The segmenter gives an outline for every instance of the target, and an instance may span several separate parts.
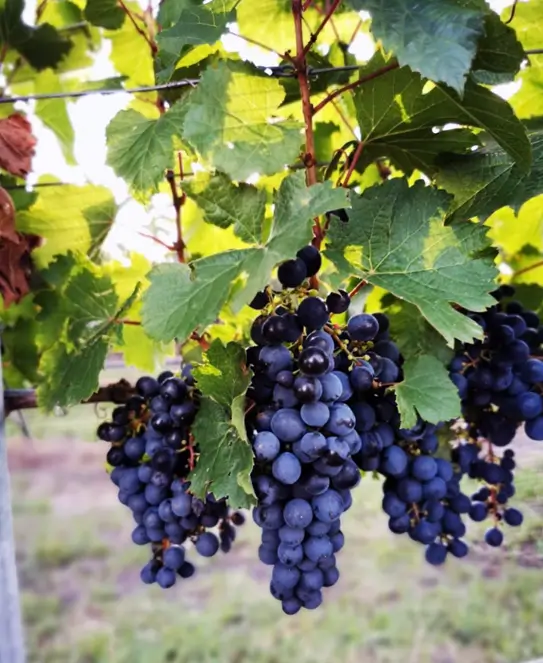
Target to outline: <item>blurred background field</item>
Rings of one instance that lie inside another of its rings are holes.
[[[344,518],[346,545],[339,555],[340,582],[325,593],[325,603],[319,610],[286,617],[268,591],[270,568],[259,563],[256,555],[259,533],[250,520],[240,530],[232,553],[209,560],[197,559],[198,574],[167,591],[141,584],[138,571],[147,560],[147,550],[134,545],[129,538],[133,524],[129,511],[116,500],[115,489],[104,470],[106,446],[96,440],[95,428],[108,409],[80,405],[61,417],[45,417],[35,410],[24,413],[33,439],[22,438],[15,414],[7,421],[18,562],[30,663],[284,663],[518,663],[543,656],[543,444],[519,437],[516,445],[519,462],[516,502],[526,515],[522,528],[507,530],[507,545],[495,551],[480,543],[485,525],[472,525],[468,532],[472,553],[464,560],[448,560],[444,568],[430,568],[423,560],[422,547],[407,538],[391,535],[380,507],[380,484],[367,476],[356,490],[354,505]],[[107,379],[133,378],[128,369],[108,371]]]

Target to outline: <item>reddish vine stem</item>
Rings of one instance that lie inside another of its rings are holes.
[[[339,33],[335,24],[333,18],[330,18],[330,25],[339,44],[340,40],[341,41]],[[322,15],[326,15],[326,14],[329,10],[331,5],[331,1],[329,0],[325,0],[325,9],[323,10],[317,7],[317,11]]]
[[[157,54],[158,50],[157,44],[150,38],[146,31],[141,28],[138,24],[132,12],[127,6],[123,0],[118,0],[118,3],[134,26],[136,30],[145,40],[149,46],[153,57]]]
[[[361,289],[367,285],[367,281],[365,280],[361,280],[349,293],[349,297],[352,299]]]
[[[341,0],[334,0],[327,9],[326,14],[325,14],[321,23],[316,30],[311,36],[304,48],[304,57],[309,52],[312,47],[316,42],[320,34],[328,22],[332,17],[335,11],[340,4]],[[300,16],[301,18],[302,7],[300,2]]]
[[[364,146],[364,142],[360,141],[357,146],[350,163],[349,168],[345,177],[342,184],[343,187],[347,187],[351,177],[355,169],[363,150]]]
[[[241,39],[246,42],[252,44],[278,56],[281,60],[284,56],[280,53],[272,48],[263,43],[245,35],[242,35],[231,30],[227,30],[227,34],[234,36]]]
[[[349,40],[347,48],[349,48],[353,43],[359,31],[363,24],[363,20],[361,19],[360,19],[351,36]]]
[[[159,238],[153,235],[139,231],[138,234],[143,237],[150,239],[156,243],[160,245],[169,251],[174,251],[175,249],[174,247],[168,244]]]
[[[166,178],[170,186],[175,214],[176,240],[173,245],[173,247],[181,264],[186,262],[184,250],[185,250],[185,244],[183,240],[181,216],[182,212],[182,208],[186,198],[185,194],[183,193],[179,196],[175,179],[175,174],[173,170],[169,169],[166,173]],[[180,175],[181,182],[184,177],[181,153],[179,151],[178,155]]]
[[[126,319],[120,319],[115,321],[117,322],[117,323],[130,326],[141,326],[141,321]]]
[[[302,12],[302,0],[292,0],[292,12],[294,20],[296,43],[296,56],[292,58],[300,90],[305,129],[305,151],[303,158],[306,170],[306,181],[309,186],[317,183],[317,177],[314,134],[313,129],[313,109],[310,98],[309,82],[307,70],[306,52],[303,41]],[[313,244],[319,249],[323,238],[322,229],[318,217],[314,220],[313,233]],[[312,288],[317,284],[313,283]]]
[[[515,272],[514,276],[517,276],[528,272],[543,266],[543,260],[540,260],[533,264],[523,268]]]
[[[317,113],[335,98],[350,90],[354,89],[360,85],[361,85],[399,67],[398,62],[393,62],[359,79],[340,88],[329,94],[314,107],[313,116]]]

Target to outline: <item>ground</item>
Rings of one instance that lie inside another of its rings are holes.
[[[13,422],[9,427],[9,452],[18,556],[29,663],[284,663],[520,663],[543,655],[543,444],[518,438],[519,467],[517,501],[526,517],[520,529],[507,531],[507,545],[495,551],[480,543],[485,526],[471,525],[467,536],[473,548],[468,559],[448,561],[443,568],[433,569],[424,562],[421,547],[407,538],[389,534],[380,505],[380,483],[366,477],[357,489],[353,507],[344,517],[345,547],[339,554],[340,582],[326,593],[323,607],[286,618],[268,590],[270,570],[257,560],[258,529],[250,522],[242,527],[232,553],[206,561],[198,559],[198,574],[167,591],[141,585],[139,570],[147,560],[147,552],[130,541],[132,523],[129,511],[116,500],[115,490],[104,470],[105,447],[95,439],[94,430],[105,411],[82,405],[66,416],[46,418],[34,411],[26,415],[34,441],[24,440]]]

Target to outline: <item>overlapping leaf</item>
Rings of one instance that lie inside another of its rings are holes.
[[[60,34],[51,24],[43,23],[36,27],[30,26],[22,21],[22,15],[24,8],[24,0],[4,0],[0,5],[0,43],[6,44],[18,51],[33,68],[40,71],[49,67],[55,68],[68,53],[72,47],[72,42]]]
[[[519,170],[528,171],[531,163],[531,146],[524,127],[514,114],[507,102],[486,88],[468,81],[462,99],[450,88],[443,85],[436,86],[428,92],[424,92],[424,80],[417,74],[405,67],[393,70],[365,83],[355,93],[356,112],[364,142],[363,163],[369,163],[379,156],[388,156],[400,169],[409,174],[417,168],[429,173],[435,170],[437,157],[441,153],[468,153],[479,140],[469,129],[435,130],[440,127],[453,123],[484,129],[517,161]],[[380,69],[384,64],[381,54],[376,54],[367,67],[361,70],[361,78]]]
[[[124,179],[135,191],[144,192],[153,191],[164,176],[165,169],[172,167],[174,159],[173,140],[180,132],[180,128],[186,109],[184,101],[179,101],[167,112],[156,119],[149,119],[132,109],[120,111],[109,124],[106,131],[108,148],[107,160],[117,174]]]
[[[507,74],[510,81],[520,69],[521,64],[525,59],[524,49],[517,37],[515,30],[509,25],[504,24],[496,13],[490,12],[485,16],[484,31],[484,36],[479,40],[477,52],[472,67],[479,79],[489,74]],[[492,79],[485,82],[484,77],[481,82],[493,83]]]
[[[242,183],[236,185],[223,174],[218,173],[212,176],[203,175],[192,180],[182,183],[183,190],[196,202],[203,212],[205,220],[221,228],[226,228],[232,225],[237,236],[248,243],[260,243],[262,236],[262,225],[264,220],[266,199],[266,192],[248,184]]]
[[[303,173],[296,173],[283,180],[275,200],[275,214],[270,236],[265,244],[251,248],[220,253],[194,261],[191,266],[176,264],[163,264],[156,267],[150,274],[151,285],[145,294],[142,313],[143,323],[147,333],[157,340],[169,341],[175,338],[184,339],[196,328],[202,329],[215,320],[229,296],[232,284],[241,274],[246,276],[246,283],[236,294],[237,304],[242,305],[249,302],[257,291],[267,284],[271,271],[276,264],[295,255],[296,251],[310,241],[313,218],[329,210],[349,206],[347,195],[344,189],[333,189],[331,182],[306,187]]]
[[[119,28],[123,25],[126,15],[122,8],[116,0],[87,0],[84,12],[84,15],[87,21],[94,25],[114,30]]]
[[[246,434],[244,420],[245,401],[244,396],[250,381],[250,372],[247,367],[244,348],[235,343],[224,344],[216,339],[206,354],[205,362],[194,370],[194,374],[199,389],[203,394],[201,406],[192,430],[200,455],[196,469],[190,474],[191,488],[197,496],[204,497],[207,492],[212,491],[216,498],[227,497],[233,507],[247,507],[256,501],[250,477],[253,462],[253,454]]]
[[[434,81],[442,81],[461,94],[477,48],[478,38],[483,34],[486,9],[474,8],[468,3],[455,0],[436,0],[432,2],[421,2],[417,0],[348,0],[355,9],[369,11],[372,17],[372,32],[376,38],[382,40],[384,47],[395,54],[402,66],[407,65],[413,70]]]
[[[456,387],[449,378],[448,371],[436,357],[426,354],[406,361],[403,367],[405,378],[395,389],[397,402],[401,417],[402,427],[409,428],[417,424],[417,413],[423,419],[431,423],[437,423],[457,418],[461,414],[460,401]]]
[[[224,32],[227,24],[235,21],[235,12],[232,7],[233,3],[226,3],[222,0],[214,0],[206,4],[198,4],[194,2],[182,3],[176,18],[175,24],[159,33],[157,40],[160,50],[160,56],[164,53],[179,58],[184,48],[189,45],[193,46],[205,44],[212,44],[218,41]]]
[[[454,202],[449,212],[449,220],[478,217],[484,219],[503,206],[509,206],[518,211],[521,205],[530,198],[543,192],[543,129],[535,129],[529,134],[533,155],[533,163],[531,171],[527,173],[515,163],[513,159],[499,146],[490,144],[485,148],[470,154],[444,160],[437,173],[436,180],[439,185],[454,195]]]
[[[264,75],[255,75],[245,68],[223,62],[216,66],[207,68],[197,88],[189,97],[183,127],[183,136],[210,164],[226,173],[234,180],[244,180],[256,172],[267,175],[275,174],[297,158],[302,140],[298,123],[279,118],[279,108],[286,94],[278,81]]]
[[[466,341],[481,335],[480,327],[453,308],[452,304],[457,304],[471,310],[482,310],[494,302],[489,293],[494,287],[493,280],[496,274],[491,256],[485,256],[488,246],[485,236],[486,229],[470,224],[460,224],[453,227],[444,225],[445,215],[452,198],[444,192],[426,186],[419,180],[411,189],[405,179],[394,179],[366,190],[363,195],[352,200],[353,207],[346,224],[332,218],[329,235],[330,245],[325,254],[343,270],[347,270],[417,306],[423,315],[451,344],[455,338]],[[346,251],[351,261],[345,259]]]
[[[45,243],[33,252],[38,265],[43,266],[51,262],[54,256],[74,251],[86,253],[95,245],[97,232],[103,221],[96,217],[97,206],[104,210],[104,206],[114,212],[116,208],[111,192],[104,187],[91,185],[80,186],[72,185],[43,187],[36,201],[29,209],[18,212],[16,220],[17,228],[21,232],[35,234],[45,238]],[[41,181],[54,181],[49,176]]]

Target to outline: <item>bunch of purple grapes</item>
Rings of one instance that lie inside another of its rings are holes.
[[[345,292],[331,293],[325,300],[310,293],[303,280],[316,274],[320,266],[320,254],[310,246],[279,268],[278,276],[285,290],[274,292],[269,288],[255,297],[252,306],[262,311],[253,324],[251,335],[255,345],[248,349],[248,360],[255,373],[247,396],[252,402],[247,424],[255,455],[253,482],[259,502],[253,518],[262,531],[259,555],[262,562],[273,566],[270,589],[287,614],[294,614],[302,608],[313,609],[322,603],[322,589],[336,583],[339,577],[335,555],[345,544],[339,519],[352,503],[351,491],[360,481],[360,470],[377,472],[386,476],[384,505],[393,533],[409,532],[412,538],[427,545],[427,558],[432,564],[443,562],[448,551],[460,557],[468,550],[459,537],[466,531],[462,523],[455,527],[459,511],[468,511],[470,500],[461,494],[451,462],[432,459],[438,445],[434,429],[422,422],[419,431],[401,431],[398,408],[389,387],[402,379],[402,358],[397,346],[389,337],[387,316],[363,313],[350,317],[345,324],[333,324],[331,316],[348,312],[351,297]]]
[[[474,521],[482,521],[490,517],[495,523],[486,533],[485,539],[489,545],[500,546],[504,538],[500,526],[502,522],[515,526],[522,524],[522,514],[507,503],[515,493],[514,480],[515,459],[513,450],[507,449],[501,457],[495,449],[508,446],[512,441],[520,425],[524,423],[527,436],[535,440],[543,440],[543,365],[542,356],[543,328],[536,313],[525,309],[519,302],[509,299],[515,295],[514,287],[503,285],[493,293],[497,301],[495,305],[482,313],[463,312],[482,327],[484,334],[483,340],[459,346],[450,367],[451,378],[457,387],[462,401],[462,413],[466,424],[465,439],[453,453],[462,471],[486,484],[472,496],[473,502],[469,514]]]
[[[210,558],[220,550],[228,553],[236,535],[235,527],[245,522],[243,514],[231,511],[224,499],[216,500],[210,492],[204,501],[192,496],[187,476],[193,468],[197,453],[190,434],[190,426],[194,419],[198,405],[198,395],[189,372],[183,377],[176,377],[170,372],[164,372],[157,379],[147,376],[140,378],[136,384],[137,396],[132,397],[126,404],[115,409],[111,421],[102,423],[98,429],[98,437],[112,444],[106,459],[111,468],[111,479],[118,488],[118,500],[131,510],[136,525],[131,538],[136,545],[151,545],[152,558],[141,570],[141,580],[148,584],[156,583],[164,589],[173,586],[178,578],[187,578],[193,575],[195,568],[186,558],[185,543],[190,540],[199,554]]]

